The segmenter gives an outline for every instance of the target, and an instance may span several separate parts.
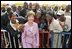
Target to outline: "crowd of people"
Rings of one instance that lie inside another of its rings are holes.
[[[67,34],[61,34],[63,35],[59,34],[60,35],[54,33],[71,33],[71,5],[64,6],[66,7],[64,8],[63,8],[56,6],[54,8],[50,6],[48,7],[49,6],[45,7],[47,6],[41,6],[37,3],[32,3],[34,4],[30,3],[29,4],[26,2],[25,1],[23,6],[20,6],[16,7],[16,5],[12,5],[11,7],[8,3],[6,6],[1,7],[1,30],[7,30],[6,34],[5,32],[5,34],[8,42],[8,39],[9,41],[7,34],[7,32],[8,32],[9,32],[11,41],[12,48],[19,48],[19,45],[18,40],[19,38],[22,48],[71,48],[71,42],[70,44],[71,37],[68,37],[72,35]],[[6,48],[5,41],[4,42],[2,38],[1,42],[1,46],[2,48]],[[2,37],[4,35],[1,35],[1,39]],[[14,41],[15,39],[15,43],[14,45]],[[66,44],[67,42],[68,40],[68,44]],[[0,33],[3,34],[3,32]],[[8,47],[10,46],[9,44]],[[58,38],[59,36],[59,40]],[[16,43],[16,47],[15,45]],[[60,46],[61,45],[63,46]]]

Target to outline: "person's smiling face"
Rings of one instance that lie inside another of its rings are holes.
[[[16,15],[12,14],[11,20],[14,25],[16,22],[16,17],[17,19]]]
[[[33,22],[34,20],[34,15],[30,15],[29,17],[28,15],[28,20],[29,22]]]

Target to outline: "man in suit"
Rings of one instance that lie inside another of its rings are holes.
[[[18,20],[16,19],[16,15],[15,15],[11,12],[10,14],[9,12],[9,17],[10,21],[7,26],[7,30],[10,34],[11,41],[12,47],[13,48],[18,48],[19,47],[18,42],[18,35],[20,35],[18,29],[16,27],[18,26],[14,24],[16,24],[16,20],[18,23]]]
[[[1,17],[1,24],[3,29],[7,30],[6,28],[7,26],[8,21],[9,23],[8,15],[11,11],[11,8],[7,8],[7,12],[3,15]]]

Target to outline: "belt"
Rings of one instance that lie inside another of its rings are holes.
[[[69,31],[62,31],[65,32],[71,32],[71,28]]]

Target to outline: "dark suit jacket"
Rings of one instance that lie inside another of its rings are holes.
[[[7,26],[7,31],[9,32],[11,41],[12,48],[15,48],[14,43],[14,41],[13,36],[15,38],[15,42],[17,49],[19,47],[18,43],[18,39],[21,37],[17,37],[19,36],[17,35],[21,33],[16,30],[16,32],[11,26],[9,22]]]
[[[8,22],[7,29],[8,33],[9,32],[12,37],[18,37],[16,36],[20,33],[16,30],[16,31],[12,28],[10,24]]]
[[[2,16],[1,17],[1,24],[2,26],[1,27],[6,30],[7,25],[9,21],[8,16],[8,14],[6,13]]]

